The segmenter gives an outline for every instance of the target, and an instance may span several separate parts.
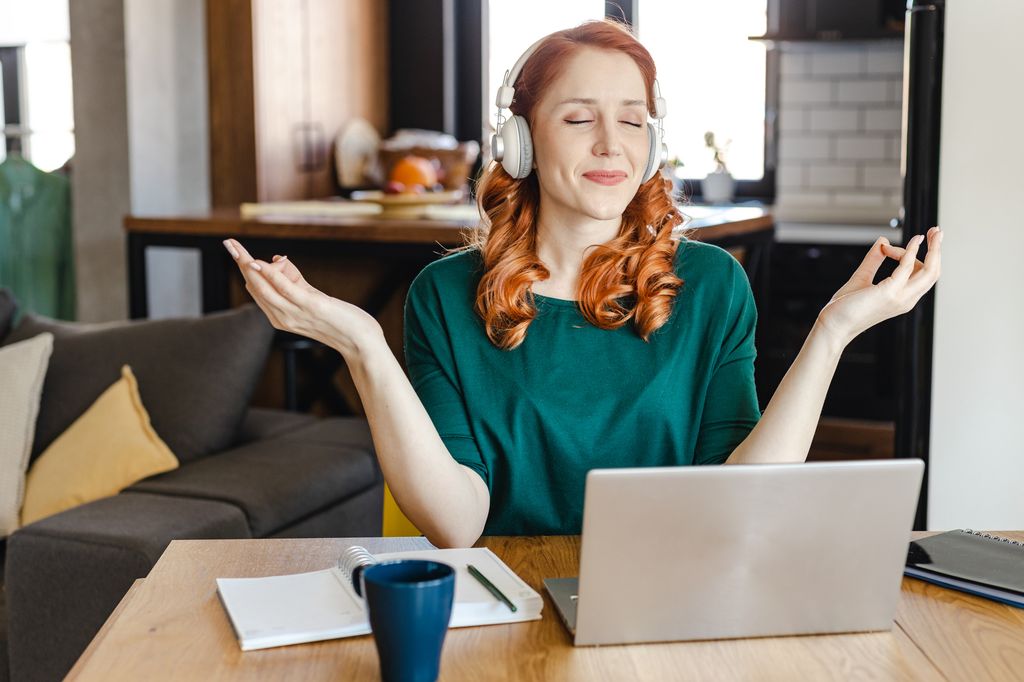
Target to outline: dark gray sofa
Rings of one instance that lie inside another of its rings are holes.
[[[217,384],[197,395],[201,412],[232,411],[222,404],[241,395],[237,420],[230,432],[206,426],[206,443],[221,439],[215,450],[181,458],[180,468],[140,481],[114,496],[88,503],[25,526],[1,542],[0,617],[7,627],[0,626],[0,681],[7,677],[6,651],[11,681],[61,680],[81,654],[135,579],[145,577],[169,543],[174,539],[371,536],[381,535],[383,483],[366,420],[354,417],[322,418],[280,410],[245,407],[256,373],[262,368],[271,333],[251,309],[209,318],[207,322],[154,322],[116,333],[100,331],[87,338],[76,328],[64,329],[47,321],[30,321],[33,326],[20,325],[21,336],[35,334],[41,326],[58,334],[44,389],[50,396],[41,409],[36,435],[61,432],[99,390],[82,384],[108,381],[122,360],[137,366],[144,403],[155,406],[153,424],[178,453],[197,448],[202,429],[173,396],[168,382],[197,385],[210,363],[229,368],[236,385]],[[17,330],[6,333],[13,305],[0,288],[0,345],[20,337]],[[106,353],[104,377],[89,377],[76,369],[85,359],[96,360]],[[228,351],[196,343],[205,335],[218,338],[236,337]],[[162,341],[163,331],[184,329],[181,340]],[[186,364],[203,349],[204,353],[190,369]],[[163,341],[170,350],[155,348]]]
[[[12,681],[58,680],[69,670],[135,579],[145,577],[169,543],[174,539],[219,538],[380,536],[383,486],[365,419],[339,417],[322,419],[288,412],[253,408],[248,413],[237,445],[225,452],[189,463],[174,471],[144,480],[118,494],[63,512],[19,529],[7,540],[5,572],[9,664]]]

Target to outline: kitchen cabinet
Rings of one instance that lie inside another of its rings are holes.
[[[207,0],[207,14],[212,206],[236,208],[241,202],[286,200],[331,196],[335,187],[330,160],[331,143],[345,124],[357,116],[367,120],[381,133],[387,128],[387,4],[372,0]]]
[[[759,402],[763,410],[797,355],[820,311],[847,280],[863,259],[868,246],[859,244],[776,243],[771,250],[769,275],[772,285],[762,310],[756,340],[758,351],[755,373]],[[853,459],[891,456],[891,437],[896,409],[895,397],[897,320],[888,320],[868,330],[852,341],[843,354],[824,403],[821,420],[811,459]],[[883,263],[875,282],[892,274],[896,262]]]

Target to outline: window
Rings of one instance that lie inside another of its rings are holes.
[[[712,130],[718,143],[731,140],[725,157],[729,169],[737,180],[761,181],[765,174],[766,49],[763,42],[747,40],[749,36],[764,35],[767,24],[767,0],[732,0],[726,3],[701,0],[675,0],[670,3],[641,2],[637,24],[639,38],[652,54],[659,71],[659,85],[668,105],[665,136],[670,156],[678,156],[684,164],[683,177],[699,179],[715,169],[712,152],[704,145],[704,133]]]
[[[0,160],[11,150],[20,150],[24,157],[42,170],[51,171],[63,165],[74,152],[71,67],[67,0],[43,0],[26,4],[15,0],[0,0],[0,16],[4,17],[0,34]]]

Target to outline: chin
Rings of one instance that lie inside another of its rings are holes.
[[[610,220],[618,218],[622,216],[632,198],[633,197],[623,200],[610,200],[586,202],[581,208],[581,211],[593,219],[602,220]]]

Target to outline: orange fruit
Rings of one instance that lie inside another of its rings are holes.
[[[403,184],[407,188],[417,184],[425,187],[431,187],[437,183],[437,172],[432,162],[426,158],[414,155],[407,155],[397,161],[391,169],[389,181]]]

